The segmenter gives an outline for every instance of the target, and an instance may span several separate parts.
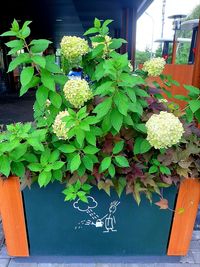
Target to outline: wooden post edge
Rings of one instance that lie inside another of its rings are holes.
[[[0,211],[2,219],[3,228],[6,242],[7,251],[10,256],[25,257],[29,256],[28,242],[27,239],[26,227],[22,197],[20,189],[20,185],[19,178],[14,176],[4,180],[0,179]]]
[[[198,179],[189,179],[185,179],[180,185],[173,221],[170,238],[168,247],[167,256],[183,256],[187,255],[190,244],[191,239],[196,217],[197,215],[200,198],[200,183]]]

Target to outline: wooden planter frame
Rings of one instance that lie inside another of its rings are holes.
[[[13,176],[6,180],[0,180],[0,212],[2,219],[7,249],[9,256],[24,257],[29,256],[29,250],[27,237],[26,224],[24,214],[24,209],[21,191],[20,190],[20,185],[18,177]],[[200,182],[196,179],[185,179],[181,184],[179,189],[175,212],[172,224],[167,254],[170,256],[185,255],[187,254],[192,236],[193,229],[197,213],[200,200]]]

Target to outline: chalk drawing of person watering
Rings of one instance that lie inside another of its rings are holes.
[[[117,210],[117,206],[121,203],[118,201],[114,201],[110,203],[110,205],[109,210],[107,214],[101,218],[99,216],[94,210],[98,205],[98,204],[94,198],[90,196],[88,196],[88,204],[84,203],[79,200],[78,199],[75,203],[74,201],[73,207],[78,210],[78,211],[87,213],[91,218],[90,220],[83,220],[80,222],[78,224],[75,228],[76,230],[82,228],[86,226],[94,226],[97,228],[104,228],[104,229],[103,233],[118,232],[115,228],[116,222],[115,213]]]

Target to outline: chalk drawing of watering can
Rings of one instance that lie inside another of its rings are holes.
[[[96,222],[95,226],[98,227],[103,227],[103,223],[104,224],[99,218]]]

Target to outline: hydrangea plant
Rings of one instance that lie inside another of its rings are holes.
[[[95,18],[94,27],[85,32],[85,38],[66,36],[61,40],[61,52],[62,58],[69,66],[82,68],[82,80],[69,80],[67,73],[58,66],[53,55],[41,55],[48,47],[50,41],[43,39],[28,41],[30,34],[29,21],[25,22],[21,29],[15,19],[10,30],[0,36],[11,36],[15,38],[5,44],[10,48],[9,55],[15,55],[24,48],[25,53],[18,53],[16,58],[10,64],[8,71],[12,71],[21,64],[25,64],[20,76],[21,86],[20,95],[24,94],[31,88],[36,88],[36,100],[34,104],[34,122],[25,124],[19,123],[8,125],[6,130],[0,134],[0,174],[3,179],[12,175],[18,175],[23,185],[29,185],[31,181],[37,181],[40,187],[47,186],[50,182],[59,181],[66,186],[63,192],[66,200],[74,200],[78,198],[86,202],[88,193],[94,185],[109,194],[111,189],[115,189],[119,197],[124,190],[127,194],[132,194],[139,205],[142,192],[151,202],[153,193],[161,194],[161,188],[176,184],[185,177],[199,177],[200,165],[200,143],[199,139],[200,131],[197,126],[200,119],[200,110],[199,89],[192,86],[185,86],[189,93],[187,97],[179,95],[175,97],[187,102],[183,111],[172,101],[170,89],[162,88],[155,82],[155,88],[151,88],[146,80],[148,76],[160,76],[166,86],[179,85],[173,79],[162,74],[165,63],[164,59],[154,59],[144,64],[143,70],[133,70],[127,55],[116,52],[126,40],[110,38],[108,25],[113,21],[109,20],[102,22]]]

